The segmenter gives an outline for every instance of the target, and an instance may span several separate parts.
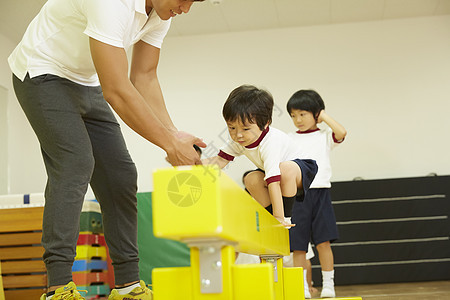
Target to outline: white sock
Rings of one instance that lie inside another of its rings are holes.
[[[310,293],[308,284],[307,279],[307,269],[305,269],[303,270],[304,280],[304,298],[307,299],[311,299],[311,293]]]
[[[133,285],[121,288],[116,288],[116,289],[120,295],[125,295],[131,292],[134,288],[142,286],[140,284],[140,282],[134,284]]]
[[[334,287],[334,270],[330,271],[322,271],[322,278],[324,284],[326,282],[332,284]]]
[[[309,290],[309,287],[307,279],[307,269],[305,269],[303,270],[304,276],[304,288],[305,290]]]

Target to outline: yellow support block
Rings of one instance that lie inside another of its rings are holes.
[[[197,300],[233,300],[232,277],[231,270],[235,260],[235,252],[233,246],[225,246],[220,249],[221,255],[221,264],[222,278],[221,282],[222,288],[222,293],[204,293],[201,291],[203,283],[204,284],[206,283],[202,279],[203,277],[200,271],[200,250],[197,248],[191,248],[191,263],[193,291],[194,299]]]
[[[289,255],[289,242],[288,231],[269,213],[247,193],[221,170],[214,166],[194,166],[163,169],[154,172],[153,213],[153,227],[155,236],[187,242],[192,239],[217,239],[236,242],[237,251],[258,255],[267,254]]]
[[[186,300],[234,300],[233,295],[233,289],[232,268],[234,267],[235,253],[233,246],[225,246],[220,249],[221,264],[219,268],[221,275],[221,280],[218,282],[221,287],[221,292],[215,293],[205,293],[201,292],[202,286],[208,278],[207,274],[201,274],[200,265],[200,253],[201,249],[194,247],[191,248],[191,267],[167,268],[155,268],[152,273],[153,291],[155,300],[177,300],[181,299]]]
[[[283,265],[283,261],[281,257],[267,257],[263,256],[265,257],[261,257],[263,263],[269,264],[273,266],[274,270],[274,282],[272,283],[274,287],[275,297],[276,300],[283,300],[285,299],[284,288],[284,278]]]
[[[284,296],[284,300],[304,300],[304,287],[303,272],[303,268],[292,267],[290,268],[283,268],[283,276]]]
[[[174,268],[157,268],[153,269],[152,274],[152,285],[153,295],[155,300],[181,300],[179,299],[188,300],[193,300],[192,283],[192,272],[190,267],[178,267]]]
[[[273,273],[274,273],[272,264],[248,264],[246,265],[234,265],[232,269],[233,279],[233,300],[250,300],[254,299],[263,300],[275,300],[275,293],[273,284],[274,280]]]

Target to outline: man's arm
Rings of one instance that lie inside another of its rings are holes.
[[[130,80],[148,104],[155,112],[155,113],[163,124],[165,126],[170,130],[176,132],[177,130],[172,121],[167,110],[157,75],[157,70],[160,54],[160,49],[150,45],[142,41],[140,41],[134,45],[133,52],[130,75]]]
[[[102,88],[105,99],[113,108],[125,123],[136,132],[149,141],[166,151],[168,157],[173,165],[199,164],[200,160],[192,145],[195,143],[205,144],[199,139],[187,134],[181,134],[175,131],[176,130],[168,117],[167,111],[161,113],[161,107],[151,107],[144,97],[132,83],[128,77],[128,64],[125,49],[112,46],[90,38],[90,47],[93,60]],[[159,88],[159,95],[162,93]]]

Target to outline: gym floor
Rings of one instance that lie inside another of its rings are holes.
[[[354,297],[358,296],[363,298],[363,300],[433,300],[450,300],[450,281],[432,281],[428,282],[397,283],[387,284],[356,285],[342,286],[335,286],[337,297]],[[312,295],[314,299],[320,297],[320,292]]]

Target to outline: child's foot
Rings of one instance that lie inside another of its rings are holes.
[[[322,271],[322,280],[323,278],[322,285],[321,298],[335,298],[334,279],[334,270],[330,271]]]
[[[311,297],[312,299],[311,294],[308,287],[304,289],[305,293],[305,297],[303,298],[307,299],[311,299]]]
[[[335,298],[336,296],[334,286],[330,284],[324,284],[322,289],[321,296],[319,297],[324,298]]]
[[[312,296],[318,292],[318,289],[312,286],[310,286],[309,289],[309,291]]]

